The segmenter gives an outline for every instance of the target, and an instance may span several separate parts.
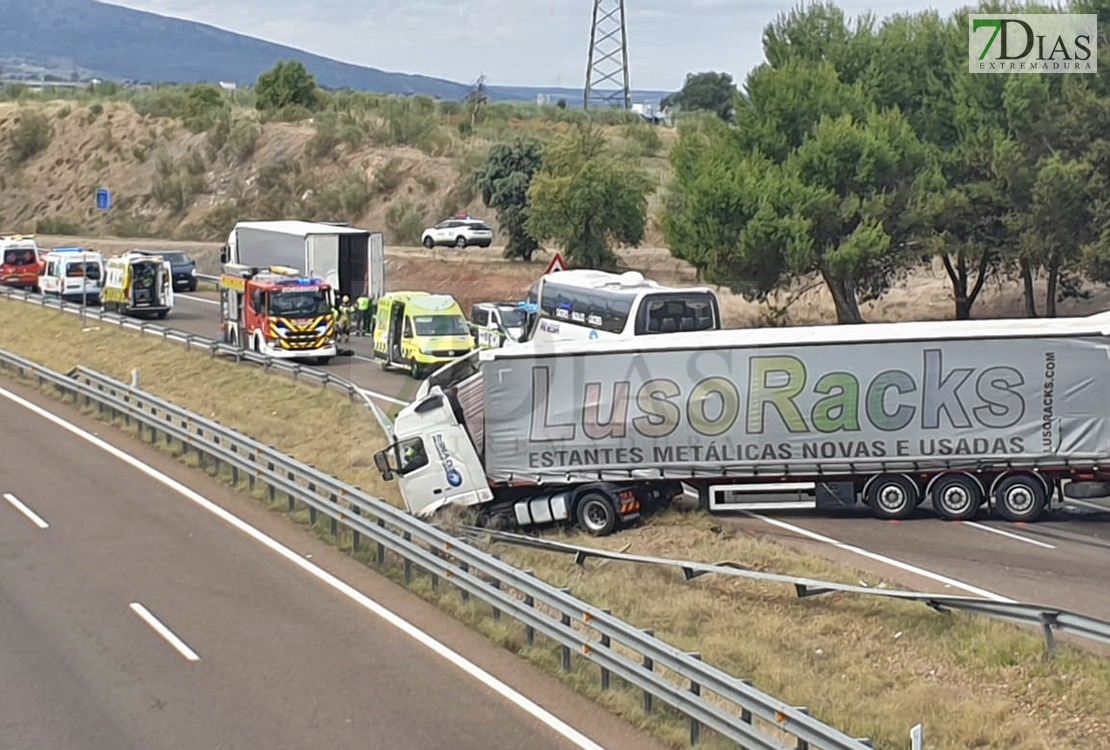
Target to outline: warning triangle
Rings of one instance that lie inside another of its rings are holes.
[[[566,270],[566,266],[561,254],[556,253],[544,272],[545,275],[555,272]]]

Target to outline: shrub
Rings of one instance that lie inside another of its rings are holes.
[[[392,245],[403,245],[414,246],[418,244],[426,224],[423,213],[420,209],[408,202],[403,202],[391,206],[386,214],[386,227],[390,234],[386,241]]]
[[[19,124],[9,135],[9,142],[12,148],[12,156],[17,164],[22,164],[29,160],[43,151],[49,146],[54,134],[54,129],[47,117],[39,112],[23,112],[20,116]]]
[[[399,187],[402,181],[404,176],[401,159],[394,157],[384,164],[376,173],[373,180],[372,187],[373,193],[378,194],[386,194],[391,193]]]
[[[254,153],[261,135],[261,130],[255,123],[248,120],[238,120],[233,125],[228,137],[227,149],[233,160],[240,162],[245,161]]]
[[[626,126],[623,134],[628,140],[637,144],[643,156],[655,156],[663,146],[662,141],[655,126],[644,124]]]
[[[318,212],[323,220],[338,220],[356,223],[366,211],[374,194],[371,186],[363,172],[356,170],[350,170],[342,175],[339,179],[331,183],[318,194],[317,202]]]
[[[46,217],[35,221],[35,233],[45,235],[80,236],[86,234],[85,230],[77,222],[61,217]]]

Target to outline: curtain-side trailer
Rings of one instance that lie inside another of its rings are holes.
[[[1034,521],[1056,500],[1110,496],[1110,312],[1086,318],[934,322],[712,331],[614,341],[529,343],[478,352],[432,375],[394,421],[392,444],[374,458],[385,479],[397,478],[410,513],[427,516],[445,505],[479,506],[483,521],[497,520],[520,526],[557,521],[576,522],[594,534],[610,533],[652,501],[695,492],[708,510],[726,510],[755,495],[775,497],[807,487],[811,505],[827,509],[866,505],[877,518],[905,519],[927,500],[942,519],[970,519],[986,507],[1009,521]]]
[[[384,266],[382,234],[343,225],[287,220],[274,221],[240,222],[232,229],[221,256],[221,262],[263,269],[278,266],[293,268],[305,276],[319,278],[328,282],[339,300],[345,294],[355,299],[363,294],[379,297],[384,293]]]

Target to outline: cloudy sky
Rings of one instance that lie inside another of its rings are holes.
[[[397,72],[418,73],[468,83],[484,72],[489,84],[581,87],[584,82],[593,0],[243,0],[112,0],[116,4],[201,22],[349,62]],[[706,70],[727,71],[740,83],[748,71],[762,61],[761,34],[766,23],[796,4],[789,0],[626,0],[631,82],[636,89],[678,90],[687,72]],[[931,0],[927,4],[905,0],[843,0],[838,4],[852,17],[869,9],[881,16],[933,8],[945,15],[966,4],[955,0]]]

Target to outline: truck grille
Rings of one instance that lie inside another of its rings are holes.
[[[295,332],[287,335],[286,337],[278,339],[279,346],[283,349],[294,350],[312,349],[317,348],[323,345],[321,338],[314,333],[305,332],[303,333]]]

